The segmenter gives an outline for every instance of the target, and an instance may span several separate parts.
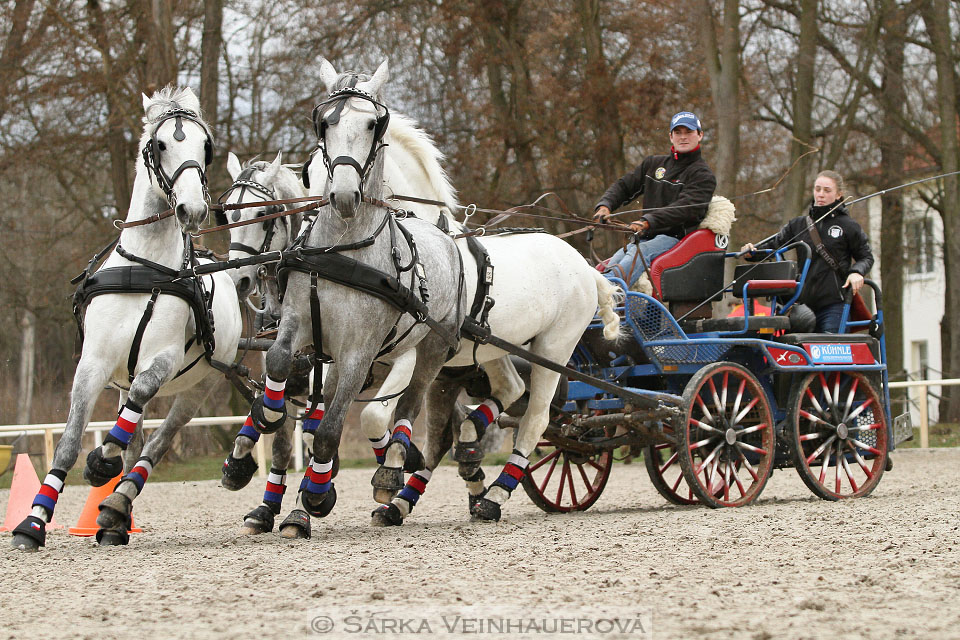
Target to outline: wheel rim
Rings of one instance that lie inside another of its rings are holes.
[[[817,373],[805,378],[793,395],[794,462],[807,485],[819,496],[830,499],[842,499],[866,495],[877,485],[885,467],[888,447],[885,411],[877,393],[866,377],[858,373],[835,372],[828,374]]]
[[[583,510],[592,505],[603,491],[612,467],[613,459],[612,452],[606,451],[591,455],[582,454],[559,448],[548,440],[540,441],[530,458],[530,465],[524,480],[535,490],[551,510],[563,512]]]
[[[730,364],[717,364],[702,370],[692,379],[684,393],[685,423],[681,444],[687,455],[681,458],[686,480],[701,501],[713,507],[747,505],[758,497],[771,473],[775,454],[775,435],[769,402],[765,393],[754,376],[741,367]]]
[[[667,443],[662,443],[649,446],[645,451],[645,455],[649,457],[648,472],[655,487],[660,494],[669,501],[675,504],[686,505],[698,504],[699,500],[685,480],[679,461],[679,451],[675,445]]]

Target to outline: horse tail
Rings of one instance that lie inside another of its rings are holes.
[[[617,286],[612,283],[598,271],[592,269],[597,289],[597,298],[600,316],[604,324],[603,334],[605,339],[611,341],[617,341],[621,334],[620,317],[616,311],[616,306],[623,300],[624,292]]]

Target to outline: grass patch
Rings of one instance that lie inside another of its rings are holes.
[[[928,428],[929,444],[930,448],[952,447],[956,447],[960,446],[960,425],[953,423],[941,423],[932,425]],[[913,427],[913,439],[900,444],[898,448],[920,448],[920,431],[919,427]]]

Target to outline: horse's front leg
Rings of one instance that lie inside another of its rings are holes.
[[[293,448],[292,444],[293,418],[288,418],[287,423],[274,436],[272,446],[270,470],[267,479],[262,503],[245,516],[242,533],[250,535],[265,533],[272,531],[276,515],[280,515],[283,496],[286,489],[286,476],[292,456]]]
[[[379,345],[362,345],[358,350],[339,355],[337,365],[328,380],[332,377],[334,389],[313,439],[312,455],[300,488],[300,500],[303,507],[312,517],[324,517],[329,514],[336,502],[336,492],[332,479],[336,474],[336,458],[342,433],[343,420],[349,407],[360,391]]]
[[[90,419],[96,401],[108,380],[110,367],[95,356],[85,355],[97,351],[91,348],[81,359],[76,371],[72,387],[70,407],[64,432],[55,450],[52,465],[44,479],[40,489],[33,502],[31,513],[13,531],[12,548],[34,552],[45,543],[45,528],[52,518],[59,496],[63,489],[67,473],[74,465],[80,450],[83,432]],[[122,464],[118,456],[113,466],[113,478],[122,471]]]
[[[200,405],[219,380],[215,375],[208,375],[192,388],[177,395],[170,411],[161,425],[146,442],[142,454],[130,472],[119,482],[114,491],[100,503],[97,524],[101,527],[96,536],[98,543],[105,546],[110,545],[127,544],[133,501],[141,492],[153,468],[161,461],[179,430],[195,416]],[[162,365],[155,360],[148,370],[152,370],[162,382],[166,379],[159,376]],[[136,379],[131,389],[131,396],[138,387]],[[177,371],[173,368],[168,375],[173,376]]]

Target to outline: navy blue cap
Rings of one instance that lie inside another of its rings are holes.
[[[683,111],[676,114],[671,118],[670,131],[671,132],[679,126],[684,126],[691,130],[702,131],[701,122],[694,113],[687,111]]]

